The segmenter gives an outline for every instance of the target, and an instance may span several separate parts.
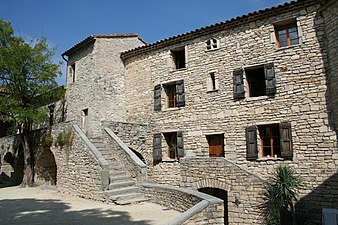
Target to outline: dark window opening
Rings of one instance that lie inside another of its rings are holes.
[[[73,63],[72,65],[71,63],[70,69],[70,73],[72,78],[72,82],[75,82],[75,63]]]
[[[206,42],[207,46],[207,50],[217,49],[218,47],[218,43],[216,39],[214,38],[211,39]]]
[[[167,144],[168,154],[168,158],[173,159],[178,159],[177,142],[177,133],[175,132],[171,132],[173,133],[164,133],[164,136]]]
[[[48,106],[49,110],[49,124],[51,127],[54,123],[54,113],[55,105],[53,104]]]
[[[176,95],[176,85],[174,82],[173,84],[169,84],[164,86],[165,88],[165,92],[167,96],[167,107],[169,108],[173,108],[177,106]]]
[[[228,211],[228,195],[227,191],[217,188],[199,188],[198,191],[215,197],[220,199],[223,200],[224,210],[224,224],[227,225],[229,224]]]
[[[186,68],[185,50],[184,48],[183,49],[177,50],[173,50],[172,53],[173,58],[175,66],[175,69],[179,69]]]
[[[265,76],[264,67],[258,67],[260,68],[250,69],[245,69],[248,86],[248,92],[250,97],[255,97],[262,96],[266,95],[266,87]]]
[[[276,157],[281,157],[281,153],[280,144],[281,146],[280,139],[280,133],[279,124],[273,124],[271,125],[264,125],[258,126],[258,129],[260,138],[262,153],[262,157],[266,157],[268,158],[273,157],[278,158]]]
[[[209,157],[224,157],[224,134],[218,134],[214,135],[207,135],[206,137],[208,141],[209,147]]]
[[[212,86],[212,90],[216,90],[216,86],[215,73],[210,73],[210,77]]]
[[[277,41],[277,47],[284,47],[299,44],[299,39],[298,30],[296,22],[296,20],[292,20],[276,25],[275,26],[275,30]]]
[[[180,80],[175,82],[163,85],[165,92],[166,96],[167,108],[170,108],[181,107],[185,106],[185,97],[184,84],[183,80]]]

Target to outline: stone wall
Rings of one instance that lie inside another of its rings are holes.
[[[70,55],[68,61],[67,85],[66,86],[67,92],[66,96],[67,106],[67,116],[68,120],[74,120],[81,125],[81,117],[83,121],[82,128],[91,136],[95,136],[100,135],[101,121],[113,120],[116,121],[125,121],[125,115],[124,80],[124,66],[120,58],[120,53],[129,49],[137,47],[144,44],[136,37],[132,37],[110,38],[98,37],[93,44],[89,44],[78,51]],[[75,65],[75,80],[73,83],[73,78],[70,69],[73,64]]]
[[[187,161],[193,158],[205,158],[195,165],[197,170],[186,175],[182,173],[183,163],[166,161],[167,150],[165,142],[162,137],[163,157],[162,163],[149,167],[149,178],[159,182],[183,185],[190,180],[197,182],[211,177],[216,182],[228,180],[234,183],[242,180],[222,171],[228,167],[209,160],[209,150],[206,135],[223,133],[224,137],[225,160],[265,180],[278,165],[287,165],[295,169],[296,173],[304,180],[304,187],[300,197],[305,197],[314,189],[320,186],[337,172],[338,165],[337,140],[336,131],[329,116],[330,100],[327,95],[328,86],[324,61],[326,56],[321,50],[324,39],[324,20],[318,12],[319,5],[286,7],[284,11],[263,18],[243,20],[235,26],[230,26],[221,31],[180,42],[172,42],[165,47],[126,59],[126,101],[127,121],[150,124],[145,144],[146,151],[151,155],[153,145],[152,134],[183,131],[185,156]],[[248,161],[246,157],[246,127],[253,125],[279,124],[286,121],[291,123],[293,150],[292,160],[264,158],[260,149],[258,160]],[[277,93],[273,96],[249,97],[247,79],[244,73],[245,99],[233,100],[233,71],[238,68],[249,68],[274,62]],[[184,80],[185,106],[177,108],[167,108],[164,88],[162,88],[161,97],[162,111],[154,111],[154,87],[159,84],[163,85],[182,79]],[[296,19],[301,43],[289,47],[277,48],[274,35],[274,24],[292,18]],[[186,49],[186,69],[172,70],[172,61],[171,50],[183,47]],[[246,205],[254,214],[244,214],[243,223],[256,220],[257,212],[251,202],[259,203],[259,195],[256,200],[243,199],[241,204]],[[209,92],[207,80],[211,72],[215,74],[218,84],[217,90]],[[206,42],[212,38],[219,40],[219,49],[207,50]],[[236,218],[235,213],[244,210],[240,208],[233,211],[232,219]],[[226,189],[231,196],[234,189]],[[314,210],[318,213],[322,210],[318,207]],[[333,202],[333,207],[338,208],[337,203]],[[209,166],[217,169],[209,170]],[[253,191],[257,195],[258,188]]]

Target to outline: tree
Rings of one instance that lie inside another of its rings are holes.
[[[300,178],[295,175],[293,170],[286,166],[279,166],[272,174],[267,183],[264,195],[265,197],[265,202],[263,206],[265,220],[268,225],[288,225],[295,224],[295,209],[294,205],[297,200],[297,196],[300,189],[302,185]]]
[[[24,174],[21,186],[34,186],[34,150],[30,143],[29,134],[32,124],[38,124],[42,122],[47,115],[44,111],[42,105],[47,102],[58,97],[61,93],[57,85],[56,79],[60,74],[60,63],[56,64],[51,61],[56,49],[50,49],[45,38],[38,40],[32,40],[28,43],[24,41],[21,37],[16,37],[9,21],[4,20],[0,20],[0,89],[6,94],[0,95],[0,120],[12,123],[14,127],[18,130],[22,139],[24,158]]]

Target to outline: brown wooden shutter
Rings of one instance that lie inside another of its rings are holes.
[[[257,127],[255,126],[250,126],[246,128],[246,138],[247,156],[247,160],[256,160],[258,157],[257,140]]]
[[[160,85],[156,85],[154,88],[154,110],[157,111],[161,111],[161,85],[159,84]]]
[[[154,164],[155,164],[162,161],[162,137],[161,133],[158,133],[153,135],[153,158]]]
[[[274,65],[273,63],[269,63],[269,64],[264,65],[265,78],[266,86],[266,95],[271,96],[276,94],[276,83],[275,74]]]
[[[177,153],[178,158],[183,158],[184,156],[184,148],[183,137],[183,133],[182,131],[178,131],[177,134]]]
[[[241,99],[245,97],[244,87],[243,76],[243,69],[235,69],[233,72],[233,93],[234,99]]]
[[[280,134],[281,156],[282,158],[287,159],[292,159],[293,157],[292,139],[291,130],[291,123],[287,122],[285,122],[279,124]]]
[[[176,82],[176,102],[177,107],[181,107],[185,106],[185,99],[184,84],[183,80],[180,80]]]

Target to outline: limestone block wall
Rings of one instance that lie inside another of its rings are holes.
[[[307,5],[287,8],[283,11],[262,18],[242,20],[234,25],[230,24],[221,31],[200,36],[193,39],[175,42],[159,49],[154,50],[126,59],[126,78],[127,120],[131,122],[151,124],[145,146],[151,157],[153,144],[153,134],[170,132],[183,131],[185,157],[188,160],[192,158],[204,158],[205,163],[196,164],[196,168],[202,165],[218,169],[208,171],[195,178],[193,173],[182,174],[182,162],[165,161],[166,151],[165,142],[162,141],[163,159],[161,163],[149,168],[149,177],[163,183],[183,184],[191,179],[196,182],[211,177],[216,181],[231,180],[235,183],[238,178],[226,173],[221,178],[218,174],[225,166],[209,160],[209,148],[206,135],[224,133],[224,151],[226,160],[265,180],[278,165],[287,165],[295,169],[296,173],[304,180],[304,186],[300,196],[305,198],[311,194],[311,190],[318,188],[317,194],[323,197],[326,191],[335,196],[335,183],[325,182],[335,176],[338,167],[337,138],[334,121],[330,116],[330,100],[327,93],[332,83],[328,83],[325,65],[326,56],[323,52],[325,25],[322,15],[318,13],[319,5]],[[286,121],[290,122],[293,147],[293,156],[291,160],[262,158],[261,149],[257,160],[250,161],[246,160],[246,143],[245,128],[254,125],[279,124]],[[244,74],[245,99],[233,100],[233,71],[238,68],[250,68],[269,63],[274,63],[276,86],[276,94],[272,97],[265,96],[249,97],[247,79]],[[277,48],[274,35],[274,24],[291,19],[296,19],[301,43],[289,47]],[[177,108],[167,108],[163,85],[179,80],[184,80],[185,106]],[[186,68],[173,71],[171,50],[184,47],[186,51]],[[162,84],[161,100],[162,106],[161,111],[154,111],[154,86]],[[207,78],[214,72],[218,85],[217,90],[209,92]],[[212,38],[219,40],[219,49],[207,50],[206,42]],[[320,213],[321,208],[316,206],[315,212]],[[334,207],[338,207],[336,201],[331,201]],[[328,185],[326,189],[320,189],[323,184]],[[243,204],[247,204],[252,200],[246,199]],[[321,219],[317,214],[316,220]],[[252,205],[247,208],[254,209]],[[258,189],[252,192],[257,193]]]
[[[95,136],[99,135],[101,125],[101,121],[111,120],[118,121],[125,121],[125,115],[124,79],[124,66],[120,58],[120,53],[129,49],[137,47],[144,44],[136,37],[107,38],[101,37],[97,37],[95,42],[84,47],[69,56],[68,66],[67,83],[66,87],[67,91],[66,97],[67,103],[67,119],[76,121],[91,136]],[[75,68],[75,78],[73,78],[72,68],[72,64]]]

